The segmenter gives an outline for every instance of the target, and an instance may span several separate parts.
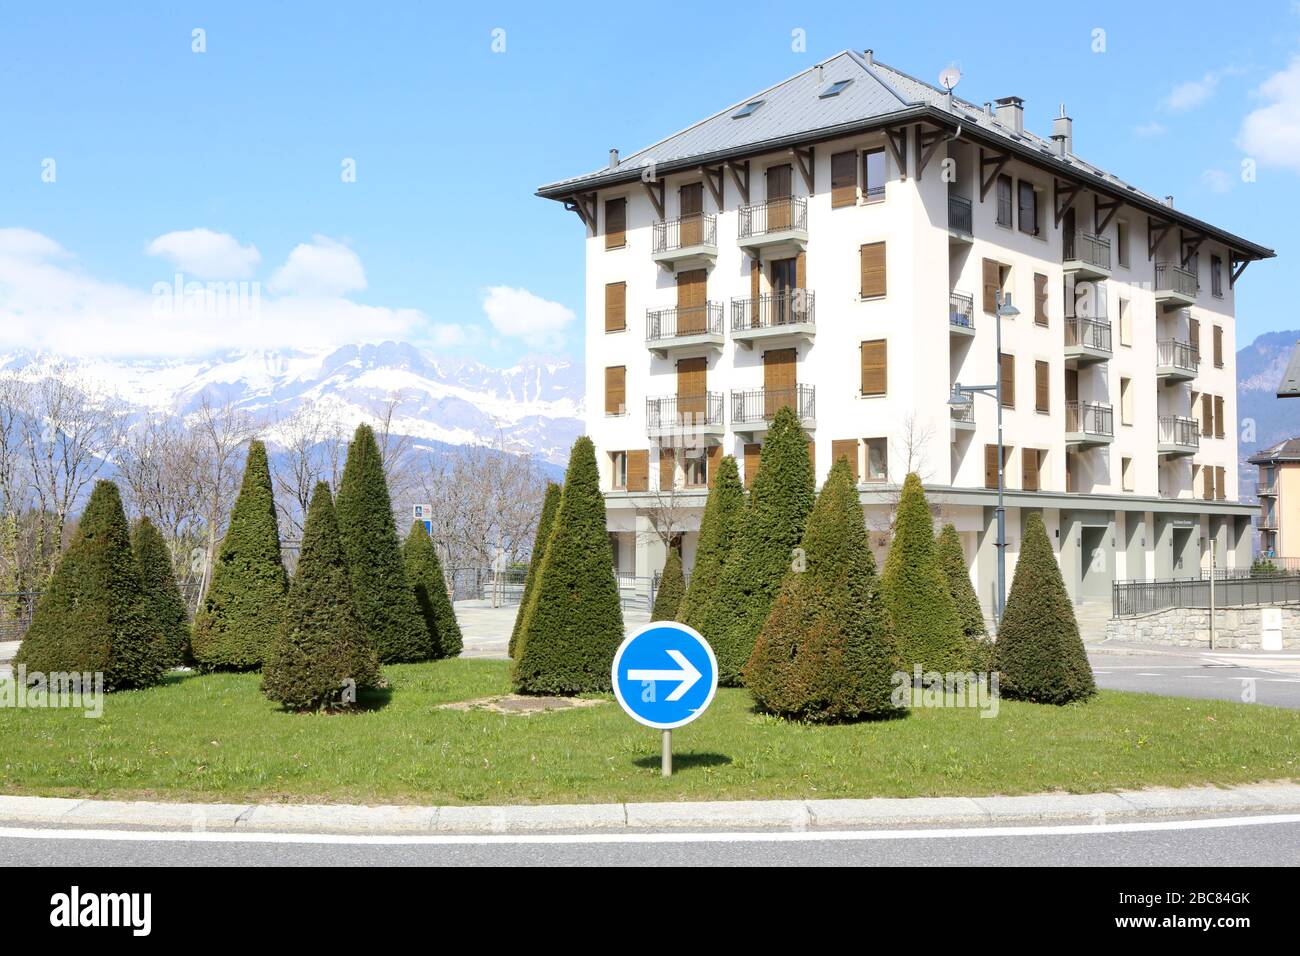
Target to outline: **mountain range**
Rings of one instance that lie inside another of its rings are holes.
[[[1277,399],[1276,393],[1291,354],[1300,338],[1300,330],[1264,333],[1237,352],[1237,397],[1238,401],[1240,482],[1239,495],[1243,500],[1254,496],[1258,475],[1257,467],[1247,464],[1247,459],[1256,452],[1284,439],[1300,436],[1300,399]]]

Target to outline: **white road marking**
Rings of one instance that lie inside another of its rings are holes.
[[[1256,816],[1102,824],[1038,825],[896,830],[875,830],[686,832],[470,835],[464,834],[369,835],[110,830],[106,829],[30,829],[18,827],[0,827],[0,839],[63,840],[121,842],[306,844],[341,845],[501,845],[751,843],[843,842],[885,840],[1087,835],[1227,828],[1300,823],[1300,813]]]

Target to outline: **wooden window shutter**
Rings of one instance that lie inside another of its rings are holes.
[[[744,482],[746,488],[750,487],[759,468],[762,446],[758,443],[746,443],[743,450]]]
[[[1203,437],[1211,437],[1213,433],[1214,420],[1213,397],[1207,393],[1201,396],[1201,433]]]
[[[622,282],[608,283],[605,287],[605,332],[611,332],[622,331],[626,329],[626,283]]]
[[[1217,325],[1213,327],[1213,352],[1214,364],[1216,368],[1220,368],[1224,366],[1223,345],[1223,331],[1222,327]]]
[[[1214,470],[1212,466],[1207,465],[1202,466],[1203,484],[1203,500],[1212,500],[1214,496]]]
[[[1035,273],[1034,277],[1035,295],[1035,323],[1044,326],[1048,324],[1047,301],[1048,295],[1047,289],[1049,281],[1045,275]]]
[[[676,458],[675,449],[671,447],[661,447],[659,453],[659,463],[660,467],[659,484],[660,490],[670,490],[675,487],[676,465]]]
[[[997,310],[996,295],[1000,288],[1000,265],[997,261],[985,258],[982,262],[982,281],[983,295],[982,308],[986,314],[995,315]]]
[[[607,415],[622,415],[626,413],[626,366],[606,367],[605,372],[605,411]]]
[[[1189,321],[1189,336],[1191,345],[1196,349],[1199,355],[1203,356],[1203,350],[1201,349],[1200,334],[1200,324],[1198,319],[1192,318]]]
[[[1002,405],[1006,408],[1015,408],[1015,356],[1003,352],[1000,357],[1000,368],[1002,399]]]
[[[831,158],[831,183],[832,191],[831,202],[832,208],[854,205],[857,198],[856,165],[856,151],[848,151],[834,154]]]
[[[887,393],[888,371],[887,340],[873,340],[861,343],[861,394],[866,395],[883,395]]]
[[[832,440],[832,466],[842,457],[847,460],[855,485],[859,481],[858,458],[859,439],[854,439]]]
[[[815,480],[816,474],[816,447],[815,440],[810,440],[808,443],[808,452],[810,465],[813,471]]]
[[[795,268],[795,285],[797,289],[807,289],[806,262],[806,252],[801,251],[796,255]]]
[[[1039,483],[1040,453],[1038,449],[1025,448],[1021,450],[1022,470],[1022,489],[1028,491],[1039,491]]]
[[[1226,499],[1226,486],[1225,469],[1222,465],[1214,467],[1215,479],[1215,485],[1216,499],[1221,500]]]
[[[991,489],[996,489],[998,485],[998,469],[997,444],[985,444],[985,487]]]
[[[1050,365],[1047,361],[1036,360],[1035,365],[1035,406],[1037,412],[1050,412]]]
[[[1215,396],[1213,401],[1214,411],[1214,434],[1216,438],[1225,438],[1224,401],[1223,396]]]
[[[882,242],[861,245],[860,249],[861,271],[861,296],[865,298],[886,296],[886,244]]]
[[[762,271],[760,259],[754,258],[749,261],[751,265],[750,274],[750,318],[752,327],[758,327],[760,322],[761,275]]]
[[[648,491],[648,470],[649,452],[646,448],[639,450],[630,450],[626,451],[627,469],[627,491]]]
[[[626,198],[621,198],[605,200],[605,249],[611,249],[626,246]]]
[[[719,445],[711,445],[707,447],[706,456],[707,481],[710,486],[712,485],[721,463],[722,456],[722,447]]]

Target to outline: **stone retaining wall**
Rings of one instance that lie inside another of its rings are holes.
[[[1175,608],[1140,616],[1111,619],[1106,626],[1106,639],[1159,645],[1209,647],[1209,613],[1207,609]],[[1215,648],[1258,648],[1260,644],[1262,607],[1223,608],[1216,612]],[[1282,646],[1287,649],[1300,649],[1300,606],[1281,606]]]

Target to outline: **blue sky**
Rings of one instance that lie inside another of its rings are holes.
[[[1026,98],[1026,124],[1045,134],[1061,101],[1074,119],[1076,152],[1185,210],[1278,250],[1279,260],[1251,265],[1238,292],[1239,343],[1265,331],[1297,327],[1292,286],[1300,215],[1300,6],[1283,0],[1237,8],[1207,3],[1096,3],[1066,10],[1041,4],[958,5],[950,11],[918,5],[857,4],[834,10],[787,4],[479,4],[453,10],[429,3],[141,3],[130,5],[4,3],[0,15],[0,105],[5,147],[0,153],[0,349],[23,344],[131,354],[196,351],[245,345],[317,345],[392,335],[501,366],[530,351],[581,357],[582,229],[575,215],[531,195],[539,184],[599,167],[611,146],[631,151],[844,48],[873,48],[880,60],[931,81],[952,61],[964,71],[960,94],[977,102],[1012,93]],[[164,329],[142,312],[154,283],[171,280],[179,265],[188,278],[260,281],[264,308],[252,324],[170,317]],[[1258,164],[1256,182],[1241,182],[1241,162],[1249,156]],[[206,52],[192,52],[193,29],[205,30]],[[792,51],[793,30],[804,30],[807,52]],[[356,182],[341,181],[346,159],[355,160]],[[494,30],[504,30],[504,52],[493,52]],[[55,182],[41,181],[51,158]]]

